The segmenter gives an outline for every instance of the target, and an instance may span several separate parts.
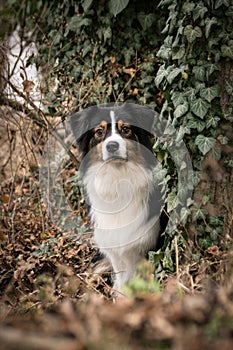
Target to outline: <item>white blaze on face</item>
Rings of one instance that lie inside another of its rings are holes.
[[[102,147],[102,157],[103,161],[114,159],[127,159],[127,154],[126,143],[125,141],[117,131],[116,122],[116,118],[115,113],[114,111],[110,111],[111,125],[111,135],[104,140]]]
[[[110,111],[111,123],[111,127],[112,135],[116,134],[116,124],[115,115],[114,111]]]

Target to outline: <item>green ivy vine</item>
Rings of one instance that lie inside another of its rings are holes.
[[[224,167],[231,166],[228,158],[222,155],[222,147],[227,144],[232,146],[233,137],[227,138],[223,125],[228,125],[229,130],[232,130],[233,112],[233,66],[232,62],[233,56],[233,7],[229,0],[213,1],[209,0],[197,1],[176,1],[162,0],[158,6],[162,9],[169,9],[169,14],[162,32],[165,36],[164,41],[156,55],[160,60],[160,66],[155,78],[157,88],[163,91],[164,101],[161,112],[183,136],[192,156],[195,175],[198,184],[203,170],[203,159],[208,155],[216,164],[221,158],[225,158]],[[214,244],[219,244],[223,225],[223,217],[211,216],[204,208],[210,197],[202,190],[202,208],[199,204],[187,209],[196,226],[195,233],[198,244],[203,250]]]
[[[165,102],[162,109],[162,113],[166,113],[176,127],[182,125],[185,134],[193,135],[189,142],[190,149],[196,154],[198,149],[203,156],[212,149],[217,139],[222,142],[221,132],[218,127],[223,119],[232,121],[232,103],[225,107],[221,103],[221,94],[228,94],[232,96],[233,86],[233,80],[226,75],[225,80],[221,81],[220,71],[233,59],[233,37],[232,26],[233,6],[230,6],[230,1],[174,1],[162,0],[158,6],[162,8],[167,7],[170,12],[163,32],[166,36],[157,56],[162,62],[155,79],[155,85],[164,92]],[[229,74],[233,67],[229,65]]]

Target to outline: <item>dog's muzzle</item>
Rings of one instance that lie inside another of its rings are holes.
[[[126,143],[124,139],[119,135],[112,135],[105,140],[102,147],[102,157],[103,161],[114,159],[119,159],[126,160],[127,158]]]

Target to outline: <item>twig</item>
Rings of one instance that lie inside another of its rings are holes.
[[[78,340],[73,340],[67,337],[55,337],[33,333],[25,332],[8,327],[4,327],[0,329],[1,347],[7,349],[19,349],[42,350],[65,350],[63,349],[72,350],[78,350],[83,349],[83,345],[78,342]]]
[[[175,258],[176,270],[176,274],[178,277],[179,269],[179,253],[178,248],[177,235],[176,234],[174,238],[175,254]]]
[[[44,128],[48,131],[53,132],[53,135],[55,138],[61,145],[65,150],[76,166],[78,166],[79,163],[77,159],[67,146],[61,137],[58,133],[54,128],[54,127],[50,122],[43,111],[38,107],[37,107],[33,101],[29,99],[26,95],[17,88],[1,74],[0,77],[7,81],[7,82],[14,92],[16,92],[18,96],[24,99],[38,114],[37,118],[37,123],[39,122],[43,128]],[[30,113],[28,115],[30,119],[31,118]],[[34,121],[34,118],[31,119]]]

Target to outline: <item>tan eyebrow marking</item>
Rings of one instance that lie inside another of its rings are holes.
[[[118,128],[118,129],[120,132],[123,126],[127,126],[127,127],[131,128],[131,125],[128,123],[124,122],[121,120],[119,120],[117,124]]]
[[[117,124],[118,130],[121,131],[123,125],[123,121],[121,120],[119,120]]]
[[[106,133],[107,127],[107,123],[104,119],[102,122],[101,120],[101,123],[96,126],[94,130],[95,131],[99,129],[99,128],[103,128]]]
[[[123,122],[122,120],[119,120],[117,124],[118,129],[120,133],[122,133],[122,129],[124,126],[128,127],[128,128],[127,132],[124,132],[124,137],[130,137],[132,136],[132,132],[130,123]]]

